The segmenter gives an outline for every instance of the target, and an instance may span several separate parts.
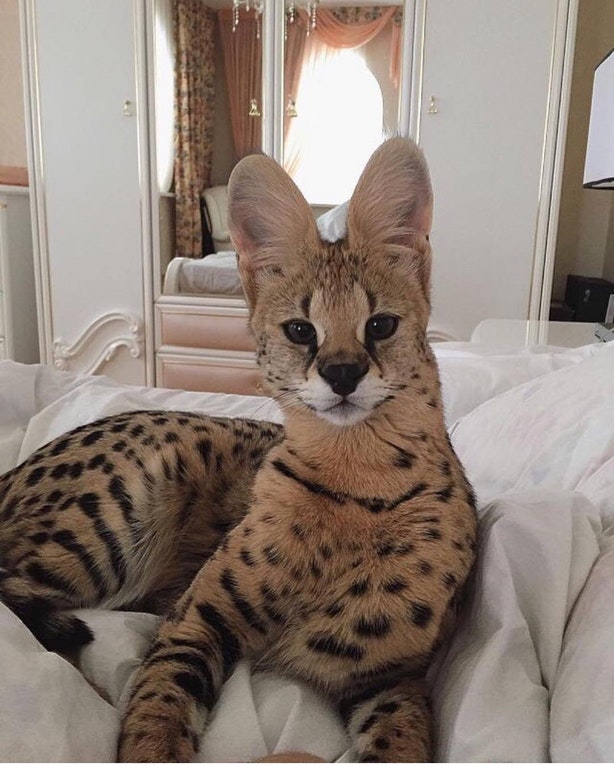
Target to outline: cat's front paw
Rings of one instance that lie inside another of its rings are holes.
[[[427,732],[405,731],[395,728],[393,730],[379,733],[376,731],[368,735],[360,736],[354,747],[355,761],[363,763],[376,762],[394,763],[398,762],[407,763],[423,763],[432,761],[433,757],[430,738]]]
[[[352,748],[356,762],[429,762],[433,760],[433,747],[431,717],[427,699],[417,690],[407,689],[387,699],[385,694],[379,699],[356,711],[351,730]]]
[[[139,726],[124,729],[121,734],[118,746],[118,762],[179,762],[184,763],[194,761],[198,750],[198,738],[184,723],[173,725],[172,723],[159,721],[143,723]]]

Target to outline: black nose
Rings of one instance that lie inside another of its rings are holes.
[[[319,368],[319,373],[330,385],[334,393],[344,396],[347,396],[355,391],[360,381],[368,371],[368,364],[364,363],[345,363],[343,364],[330,364]]]

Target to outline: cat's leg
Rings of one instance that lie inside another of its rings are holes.
[[[218,697],[220,689],[240,658],[252,653],[257,653],[274,640],[280,628],[275,615],[262,608],[262,590],[265,585],[266,568],[250,562],[249,567],[241,560],[234,546],[222,548],[205,564],[184,596],[163,623],[136,677],[123,720],[118,752],[119,762],[189,762],[195,757],[200,733]]]
[[[31,576],[24,574],[14,574],[0,567],[0,601],[7,605],[30,630],[39,642],[48,650],[61,653],[70,653],[93,640],[93,635],[87,625],[77,617],[62,611],[62,609],[81,606],[79,599],[69,593],[69,587],[57,577],[54,579],[40,566]],[[49,583],[40,583],[43,574]],[[34,579],[35,574],[39,576],[39,581]]]
[[[433,759],[432,732],[432,717],[424,683],[420,681],[406,680],[347,707],[345,713],[348,731],[355,760],[359,762],[427,762]]]

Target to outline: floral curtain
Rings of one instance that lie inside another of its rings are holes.
[[[173,0],[174,33],[176,56],[175,91],[175,161],[176,255],[196,258],[202,256],[202,234],[200,200],[202,190],[209,185],[212,159],[214,115],[214,77],[215,73],[214,40],[215,17],[213,12],[199,0]]]

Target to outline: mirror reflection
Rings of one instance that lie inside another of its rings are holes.
[[[349,199],[364,163],[382,140],[397,132],[402,12],[401,6],[343,6],[324,1],[310,12],[299,8],[295,21],[287,20],[284,82],[287,101],[284,116],[284,166],[311,204],[317,206],[330,206]]]
[[[342,5],[326,0],[314,4],[286,4],[284,38],[284,113],[262,116],[263,5],[233,0],[156,0],[155,93],[158,182],[160,193],[160,250],[165,293],[184,292],[241,295],[226,219],[226,187],[232,167],[243,155],[262,150],[263,119],[276,120],[283,128],[283,164],[318,215],[348,198],[368,157],[386,136],[397,132],[402,13],[401,5]],[[200,276],[205,263],[202,258],[209,255],[205,271],[214,273],[215,281]],[[180,264],[167,266],[175,256],[185,260]]]

